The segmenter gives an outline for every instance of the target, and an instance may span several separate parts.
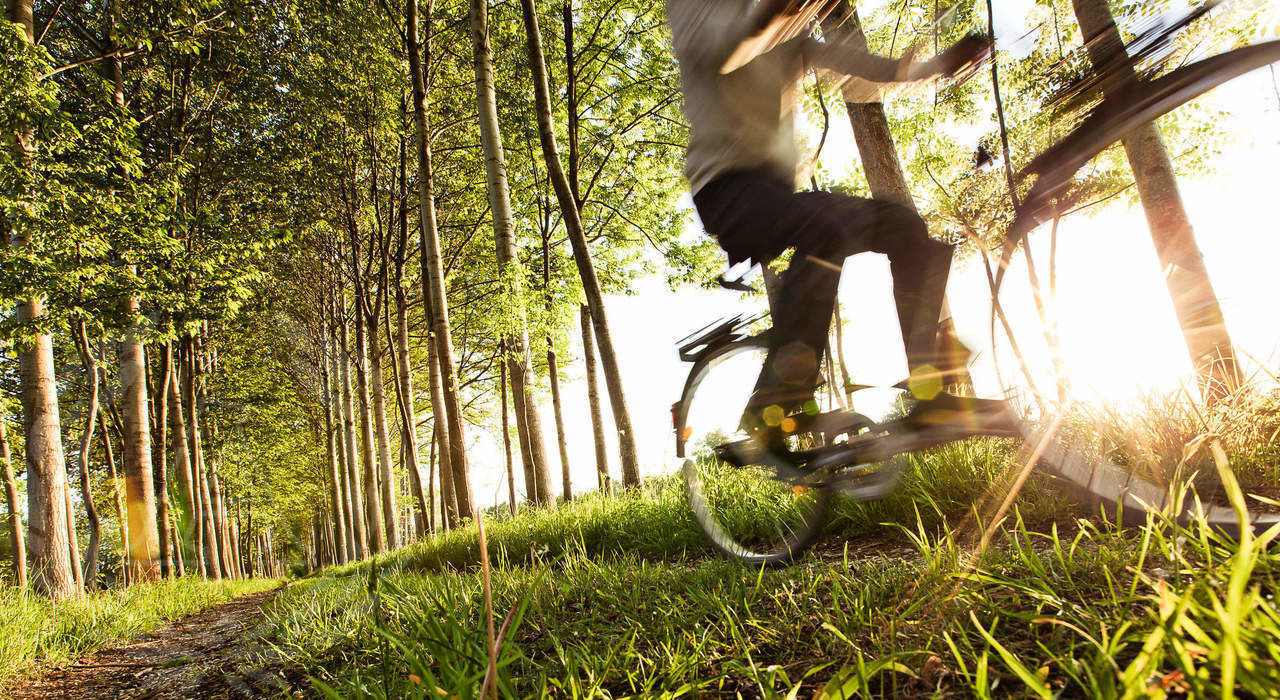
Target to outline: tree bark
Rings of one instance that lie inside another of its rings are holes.
[[[409,475],[410,485],[420,516],[416,522],[415,533],[418,538],[425,536],[425,526],[429,517],[430,505],[426,498],[425,486],[421,468],[417,435],[417,420],[409,355],[408,302],[404,286],[404,257],[407,247],[407,221],[402,219],[400,250],[401,254],[397,256],[396,267],[395,291],[397,328],[396,333],[397,352],[393,352],[397,370],[398,402],[402,424],[402,440],[405,457],[405,468]]]
[[[1171,161],[1157,124],[1153,121],[1133,130],[1122,139],[1157,254],[1192,364],[1198,376],[1202,394],[1209,400],[1222,398],[1241,384],[1242,379],[1219,302],[1209,277],[1188,216],[1183,205]],[[1119,70],[1121,75],[1133,76],[1133,68],[1127,63],[1124,45],[1106,0],[1073,0],[1073,5],[1091,62],[1097,71]]]
[[[66,513],[66,483],[65,460],[62,449],[51,334],[38,333],[17,345],[25,436],[28,489],[29,545],[35,590],[55,600],[61,600],[74,594],[75,590],[69,555]],[[21,25],[26,42],[34,43],[32,0],[8,0],[8,19]],[[38,322],[44,313],[44,299],[39,295],[33,294],[17,303],[18,322],[25,325]],[[13,145],[17,162],[26,163],[32,148],[32,132],[16,133]],[[28,244],[27,233],[19,228],[4,235],[14,251],[20,251]]]
[[[558,200],[591,315],[612,410],[618,435],[624,486],[635,487],[641,483],[634,434],[622,387],[622,380],[609,328],[602,292],[587,245],[576,198],[562,165],[555,140],[542,42],[533,0],[521,0],[528,47],[529,63],[532,70],[540,141],[549,176]]]
[[[0,415],[0,466],[3,470],[3,476],[5,484],[6,502],[9,513],[9,527],[12,549],[14,581],[17,588],[22,589],[27,586],[27,568],[25,541],[22,530],[21,516],[18,509],[18,497],[15,477],[12,470],[10,449],[7,437],[5,419]]]
[[[353,361],[349,336],[349,323],[346,318],[346,299],[343,291],[338,309],[338,322],[340,330],[343,423],[345,438],[345,450],[347,457],[347,477],[351,490],[352,503],[351,520],[353,527],[357,559],[364,560],[369,554],[369,541],[366,525],[366,512],[361,484],[358,454],[356,444],[353,389],[351,379],[351,366]]]
[[[126,505],[129,521],[129,549],[133,582],[158,580],[160,573],[159,546],[147,392],[140,322],[132,319],[119,348],[119,379],[121,390],[121,416],[124,428],[122,452],[126,492]],[[136,320],[138,312],[138,297],[128,296],[121,301],[121,313]]]
[[[153,451],[154,486],[157,505],[156,517],[158,526],[161,576],[172,578],[176,575],[170,553],[170,544],[174,536],[170,528],[170,511],[171,507],[168,491],[167,456],[168,439],[167,420],[167,396],[168,388],[172,383],[172,358],[170,345],[158,346],[161,356],[159,372],[161,378],[160,385],[152,399],[152,428],[158,436],[158,449]]]
[[[167,389],[168,413],[170,432],[173,437],[174,468],[178,479],[179,504],[175,540],[178,544],[176,548],[183,552],[183,559],[189,558],[187,553],[197,552],[193,536],[199,522],[193,485],[192,468],[184,414],[181,402],[179,385],[182,372],[175,358],[174,376]],[[169,353],[174,353],[176,349],[171,343]]]
[[[342,535],[347,561],[356,561],[357,553],[355,534],[355,522],[359,517],[353,508],[352,484],[349,475],[351,471],[350,462],[352,458],[347,452],[342,401],[342,391],[340,387],[342,374],[339,363],[342,359],[338,351],[336,334],[331,327],[329,331],[330,350],[325,359],[326,366],[330,368],[331,387],[328,399],[334,423],[333,430],[340,488],[341,507],[344,515]],[[334,316],[330,313],[331,321]]]
[[[588,305],[580,305],[580,319],[585,367],[587,381],[589,406],[592,424],[599,489],[606,494],[611,493],[611,483],[604,432],[604,425],[596,373],[596,359],[592,331],[592,322]]]
[[[360,451],[363,474],[363,489],[365,497],[365,516],[367,532],[371,553],[376,555],[386,551],[386,541],[379,505],[379,491],[375,451],[373,420],[370,395],[367,346],[367,328],[362,317],[363,291],[357,288],[355,320],[356,332],[356,386],[360,417],[361,439]]]
[[[416,135],[416,152],[419,170],[418,190],[423,293],[431,321],[429,330],[439,364],[442,411],[433,387],[432,400],[437,422],[444,430],[442,437],[447,438],[448,448],[441,442],[440,465],[449,464],[452,499],[460,517],[472,517],[473,511],[465,437],[443,269],[441,261],[433,189],[434,185],[424,65],[431,62],[430,31],[419,49],[417,0],[407,0],[406,24],[409,48]],[[432,8],[430,2],[427,11],[428,27]],[[445,483],[442,466],[442,490]]]
[[[129,579],[127,543],[128,539],[128,525],[121,493],[119,472],[116,467],[115,455],[111,442],[105,410],[99,405],[99,419],[104,425],[103,436],[104,460],[108,468],[108,473],[112,490],[112,498],[118,525],[121,535],[120,563],[122,580],[127,586]]]
[[[81,439],[78,463],[78,473],[82,497],[90,530],[90,536],[84,573],[82,577],[85,586],[90,589],[96,589],[98,575],[101,534],[101,521],[92,497],[90,485],[89,464],[90,454],[97,416],[100,407],[98,397],[99,385],[97,364],[90,351],[83,319],[78,319],[75,326],[77,350],[86,374],[87,386],[89,394],[86,411],[86,426]],[[4,457],[7,465],[7,453]]]
[[[566,503],[573,500],[570,470],[559,383],[557,360],[552,334],[548,332],[546,339],[547,347],[546,354],[551,392],[558,447],[562,470],[562,495]],[[544,287],[546,291],[546,306],[549,319],[553,301],[550,297],[549,233],[543,236],[543,267]]]
[[[442,408],[446,401],[443,397],[440,360],[436,351],[437,347],[436,343],[428,343],[428,363],[429,381],[433,415],[433,434],[439,453],[440,492],[442,523],[442,529],[450,529],[457,524],[458,510],[454,490],[454,477],[450,460],[451,442],[448,431],[448,420]]]
[[[379,348],[376,319],[371,318],[368,328],[367,346],[373,350],[370,356],[371,368],[370,382],[372,391],[372,407],[378,450],[380,500],[387,548],[392,549],[398,548],[400,544],[396,519],[397,513],[395,491],[396,482],[394,476],[386,412],[385,379],[383,369],[383,358],[385,353]],[[379,311],[375,309],[372,316],[376,317]]]
[[[320,366],[325,405],[324,409],[326,437],[326,447],[329,466],[328,474],[331,485],[332,518],[331,523],[334,530],[334,547],[335,563],[342,564],[347,563],[346,535],[346,524],[344,508],[344,499],[335,436],[336,432],[333,407],[333,390],[330,372],[328,334],[328,325],[326,321],[322,327]]]
[[[496,253],[500,274],[505,276],[512,267],[519,264],[514,247],[514,231],[502,139],[498,120],[491,51],[488,33],[488,0],[470,0],[470,18],[480,126],[486,169],[486,180],[493,222]],[[527,331],[523,309],[517,310],[519,331],[507,338],[508,349],[512,351],[511,375],[516,411],[523,415],[526,429],[522,434],[525,440],[537,489],[537,503],[550,503],[549,472],[543,441],[541,423],[534,396]]]
[[[506,363],[499,361],[501,401],[501,424],[505,463],[507,475],[509,494],[509,513],[514,517],[517,512],[513,459],[510,435],[508,401],[507,376]]]
[[[186,418],[187,441],[192,457],[191,464],[200,503],[198,518],[201,530],[201,554],[205,575],[217,579],[221,578],[219,563],[220,557],[219,538],[216,531],[214,513],[202,447],[202,432],[200,428],[200,410],[196,398],[196,369],[198,365],[196,358],[196,344],[192,338],[185,338],[184,351],[183,401],[188,411]]]
[[[71,489],[69,485],[65,492],[65,515],[67,520],[68,536],[68,553],[73,579],[73,584],[78,596],[83,594],[84,587],[82,563],[79,550],[78,535],[76,524],[76,516],[73,502],[71,496]]]

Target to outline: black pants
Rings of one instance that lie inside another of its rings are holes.
[[[732,264],[749,258],[765,265],[788,248],[795,248],[789,268],[781,275],[781,286],[772,309],[773,324],[766,363],[756,387],[757,397],[774,389],[808,391],[819,382],[819,367],[835,305],[842,264],[846,257],[863,252],[879,252],[889,257],[896,305],[910,369],[937,361],[936,334],[954,247],[929,238],[924,221],[910,208],[890,202],[823,192],[795,192],[791,185],[769,174],[755,171],[736,171],[721,175],[698,191],[692,198],[705,228],[728,253]]]

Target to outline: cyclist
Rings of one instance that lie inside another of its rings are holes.
[[[785,41],[725,73],[726,62],[746,40],[757,39],[786,20],[802,3],[772,0],[667,0],[668,17],[681,76],[685,112],[691,126],[685,171],[702,224],[728,254],[731,265],[749,259],[765,265],[788,248],[795,249],[772,309],[773,322],[765,364],[743,415],[742,428],[769,443],[781,437],[785,416],[814,412],[813,393],[820,383],[819,365],[834,308],[842,262],[850,255],[871,250],[889,256],[893,288],[910,374],[906,387],[935,387],[915,392],[920,400],[907,418],[925,424],[951,423],[972,424],[981,412],[995,411],[991,404],[966,402],[938,391],[966,367],[968,354],[961,344],[939,337],[939,324],[953,247],[930,238],[924,222],[912,209],[893,202],[822,192],[795,192],[798,156],[793,123],[794,85],[809,65],[878,83],[910,81],[955,73],[986,56],[991,44],[983,37],[969,36],[927,61],[888,59],[839,41],[819,41],[804,34]]]

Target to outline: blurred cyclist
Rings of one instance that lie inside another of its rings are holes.
[[[668,17],[680,70],[686,115],[692,127],[685,171],[702,224],[728,254],[731,265],[749,259],[765,265],[789,248],[795,249],[772,310],[773,322],[766,361],[743,416],[743,428],[771,442],[781,436],[782,419],[787,415],[815,411],[814,392],[820,382],[819,367],[833,313],[843,259],[868,250],[887,255],[910,376],[906,384],[920,400],[907,420],[969,423],[990,405],[966,402],[939,391],[964,371],[969,353],[938,333],[953,247],[929,238],[925,223],[912,209],[896,203],[823,192],[796,192],[794,185],[799,157],[794,131],[794,85],[807,68],[820,68],[878,83],[911,81],[955,73],[985,57],[991,44],[983,37],[969,36],[927,61],[888,59],[840,41],[817,41],[803,29],[795,32],[796,16],[807,3],[785,0],[667,0]],[[742,49],[753,44],[760,47],[758,56]],[[770,47],[768,39],[781,34],[780,44]],[[786,38],[786,28],[799,36]]]

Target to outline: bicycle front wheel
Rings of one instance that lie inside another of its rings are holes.
[[[808,549],[821,535],[831,494],[827,487],[805,484],[803,473],[780,456],[762,452],[746,464],[736,465],[722,458],[723,445],[746,442],[747,436],[737,425],[765,357],[764,342],[754,338],[716,351],[709,357],[697,362],[676,412],[677,456],[683,460],[682,470],[695,520],[714,548],[725,555],[751,565],[786,565]]]

